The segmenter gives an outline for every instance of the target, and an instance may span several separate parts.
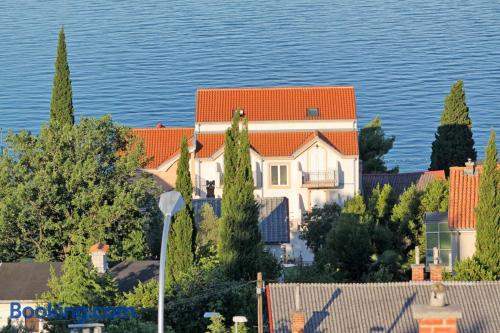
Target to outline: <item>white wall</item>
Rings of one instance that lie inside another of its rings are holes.
[[[0,328],[7,326],[10,315],[10,306],[11,302],[16,302],[21,304],[21,309],[29,306],[34,309],[40,304],[35,301],[31,300],[19,301],[21,300],[13,300],[11,301],[0,301]],[[13,324],[17,326],[21,323],[24,325],[24,318],[20,318],[12,321]],[[44,323],[40,323],[39,327],[40,327],[42,333],[43,324]]]
[[[453,261],[466,259],[472,256],[475,252],[476,234],[476,230],[459,230],[452,233],[452,251]]]
[[[314,120],[304,121],[251,121],[248,125],[250,131],[306,131],[323,130],[327,131],[338,130],[356,130],[357,125],[355,120]],[[220,123],[195,123],[195,130],[199,132],[224,132],[231,124],[230,122],[224,123]]]
[[[252,169],[257,177],[257,186],[254,192],[257,197],[287,197],[289,201],[290,220],[292,229],[296,229],[301,222],[303,213],[309,210],[315,205],[321,206],[327,202],[335,202],[342,205],[346,199],[354,196],[359,190],[359,163],[357,158],[343,156],[329,145],[319,139],[295,158],[264,158],[251,150]],[[313,151],[318,148],[323,149],[326,155],[321,170],[334,170],[339,178],[339,187],[327,189],[309,189],[302,186],[302,172],[309,172],[312,168],[316,169],[317,164],[314,159],[318,156]],[[203,185],[206,180],[214,180],[217,176],[217,171],[223,172],[223,153],[214,160],[208,159],[196,159],[195,164],[195,172],[201,177]],[[286,164],[288,168],[288,186],[271,186],[270,166],[274,164]],[[221,197],[223,188],[216,186],[215,197]],[[205,197],[206,193],[202,192],[199,197]]]

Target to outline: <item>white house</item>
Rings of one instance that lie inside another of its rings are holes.
[[[321,206],[328,202],[335,202],[340,204],[357,193],[360,187],[360,178],[355,95],[353,87],[301,87],[297,88],[245,88],[223,89],[198,89],[197,94],[196,114],[194,128],[189,129],[169,128],[135,129],[136,134],[144,139],[147,154],[153,158],[146,170],[158,177],[164,187],[168,189],[173,187],[179,154],[180,138],[184,135],[189,138],[192,153],[191,168],[195,190],[194,197],[201,198],[222,196],[224,185],[224,132],[230,126],[234,111],[239,110],[241,117],[247,119],[251,146],[251,160],[255,186],[256,198],[287,197],[289,206],[290,242],[287,246],[291,256],[301,255],[305,261],[312,261],[311,255],[298,236],[303,214],[314,206]]]

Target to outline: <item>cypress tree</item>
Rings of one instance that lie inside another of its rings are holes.
[[[477,234],[476,239],[476,255],[480,262],[486,267],[495,275],[500,279],[500,250],[499,246],[500,242],[500,172],[497,168],[498,155],[495,138],[496,139],[495,133],[492,129],[487,149],[483,169],[480,175],[479,184],[479,198],[478,205],[476,209],[476,216],[477,220],[476,227]]]
[[[50,116],[50,123],[52,126],[56,124],[74,124],[74,112],[72,98],[72,89],[70,77],[70,72],[67,57],[67,53],[65,39],[64,28],[61,27],[59,34],[56,62],[55,63],[55,73],[53,81],[53,85],[51,101]]]
[[[225,199],[227,206],[224,207],[220,228],[219,258],[221,262],[227,270],[228,275],[237,280],[242,279],[252,279],[256,273],[262,249],[261,239],[258,224],[258,209],[253,192],[254,188],[250,156],[250,146],[246,119],[242,131],[237,135],[238,139],[233,146],[237,148],[237,163],[234,175],[234,179],[226,179],[225,183],[223,203]],[[226,184],[231,181],[231,186],[227,189]],[[227,131],[226,137],[231,135],[231,131]],[[239,117],[234,117],[238,121]],[[231,164],[234,160],[229,160]]]
[[[177,168],[175,190],[180,192],[185,202],[185,207],[179,213],[175,215],[170,229],[168,246],[167,263],[167,272],[166,277],[168,286],[172,286],[172,284],[191,268],[194,258],[193,245],[194,233],[194,229],[192,203],[192,192],[193,190],[191,176],[189,168],[189,154],[187,138],[183,137],[181,144],[181,150],[180,157]]]
[[[363,163],[363,173],[379,173],[383,172],[396,173],[400,170],[398,167],[388,170],[384,160],[384,155],[388,153],[392,148],[395,140],[395,136],[390,136],[386,137],[384,130],[382,128],[382,123],[381,118],[377,116],[363,128],[359,132],[359,143],[360,159]]]
[[[474,142],[471,129],[472,123],[469,114],[469,109],[466,103],[465,93],[463,87],[463,81],[457,81],[452,87],[449,95],[445,98],[444,109],[441,115],[440,125],[435,136],[435,140],[432,145],[432,149],[430,170],[439,170],[444,169],[448,176],[450,166],[461,166],[466,162],[468,158],[475,160],[477,156],[474,146]]]

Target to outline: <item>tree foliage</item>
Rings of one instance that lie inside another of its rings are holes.
[[[321,208],[314,206],[310,212],[307,212],[303,220],[304,227],[300,237],[306,241],[306,245],[317,255],[318,250],[322,248],[325,243],[326,236],[338,219],[342,208],[334,203],[332,204],[325,204],[325,206]]]
[[[10,134],[7,139],[9,154],[5,152],[0,156],[0,188],[6,187],[7,191],[0,190],[2,198],[0,205],[0,260],[13,261],[25,257],[34,257],[40,261],[62,260],[67,256],[73,244],[89,246],[97,242],[110,244],[110,260],[141,259],[157,253],[158,245],[157,233],[161,223],[161,215],[157,207],[155,185],[150,176],[142,175],[137,176],[137,170],[144,165],[142,145],[133,137],[129,129],[114,125],[110,116],[99,119],[85,118],[76,126],[64,126],[57,129],[43,126],[38,136],[25,131],[16,135]]]
[[[62,26],[59,33],[57,53],[55,64],[55,73],[53,83],[50,113],[50,120],[51,126],[62,125],[74,125],[74,112],[72,98],[72,90],[69,66],[67,58],[67,54],[64,29]]]
[[[497,167],[498,157],[495,132],[492,129],[489,141],[484,162],[483,170],[480,174],[479,181],[479,199],[476,210],[476,255],[479,262],[490,271],[498,278],[500,278],[500,250],[499,246],[500,242],[500,172]]]
[[[472,123],[469,114],[469,109],[466,103],[465,94],[463,87],[463,81],[457,81],[452,87],[449,94],[445,99],[444,105],[444,109],[441,115],[440,125],[435,136],[435,140],[432,145],[432,149],[430,170],[444,170],[448,176],[450,166],[461,166],[466,162],[468,158],[475,160],[477,156],[474,146],[474,142],[471,129]]]
[[[187,138],[183,137],[180,148],[181,152],[177,168],[177,174],[175,190],[182,194],[185,203],[185,207],[178,213],[174,217],[170,229],[168,245],[166,282],[168,286],[172,286],[175,281],[188,271],[193,263],[194,257],[194,245],[193,241],[194,235],[194,227],[192,203],[192,192],[193,190],[191,176],[189,168],[189,154]]]
[[[215,213],[213,208],[210,204],[206,203],[202,206],[198,220],[199,226],[196,237],[196,251],[198,256],[203,255],[208,255],[216,252],[216,247],[219,242],[219,231],[218,229],[219,219]]]
[[[222,215],[219,228],[220,236],[220,241],[218,249],[219,258],[222,265],[226,268],[227,274],[236,280],[245,279],[254,279],[258,270],[259,260],[263,253],[263,246],[258,225],[258,208],[253,194],[254,187],[250,156],[250,148],[247,119],[243,122],[242,130],[236,135],[230,130],[240,127],[234,123],[239,122],[239,117],[235,116],[232,127],[226,133],[226,142],[230,143],[229,137],[237,138],[232,147],[223,148],[231,156],[228,161],[225,154],[225,185],[222,202]],[[230,179],[226,178],[227,173],[235,177]],[[236,152],[230,150],[236,148]],[[227,186],[228,182],[232,185]]]
[[[477,257],[473,256],[473,257],[465,259],[455,263],[454,267],[454,271],[455,275],[450,279],[457,281],[491,281],[495,280],[494,273],[491,271],[480,262]]]
[[[117,287],[115,282],[109,272],[100,275],[89,263],[89,257],[83,250],[74,248],[71,254],[64,261],[62,268],[61,276],[57,276],[55,269],[51,266],[50,273],[50,278],[48,282],[49,291],[42,295],[42,299],[53,304],[63,303],[66,306],[107,306],[112,303],[117,292]]]
[[[391,212],[394,206],[397,201],[397,198],[390,184],[386,184],[382,187],[378,183],[368,200],[368,211],[371,216],[377,224],[387,225],[390,219]]]
[[[422,196],[421,202],[423,211],[426,212],[448,212],[449,185],[449,181],[444,180],[440,179],[435,179],[434,181],[427,185]]]
[[[395,140],[395,136],[386,137],[383,129],[381,120],[379,116],[378,116],[359,131],[359,136],[360,159],[363,163],[363,173],[399,172],[397,167],[390,170],[387,169],[383,158],[392,148]]]
[[[210,323],[207,327],[207,329],[206,333],[228,333],[228,331],[225,326],[224,322],[225,318],[223,316],[219,315],[220,316],[214,316],[210,319]]]

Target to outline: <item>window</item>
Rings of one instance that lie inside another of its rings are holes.
[[[271,165],[271,185],[274,186],[284,186],[288,185],[287,165]]]
[[[451,266],[450,257],[452,247],[451,234],[447,222],[440,222],[438,223],[426,223],[426,264],[433,263],[433,248],[437,247],[439,251],[439,260],[442,265],[447,266]]]
[[[308,117],[318,117],[319,115],[319,109],[317,108],[308,108],[306,113]]]

